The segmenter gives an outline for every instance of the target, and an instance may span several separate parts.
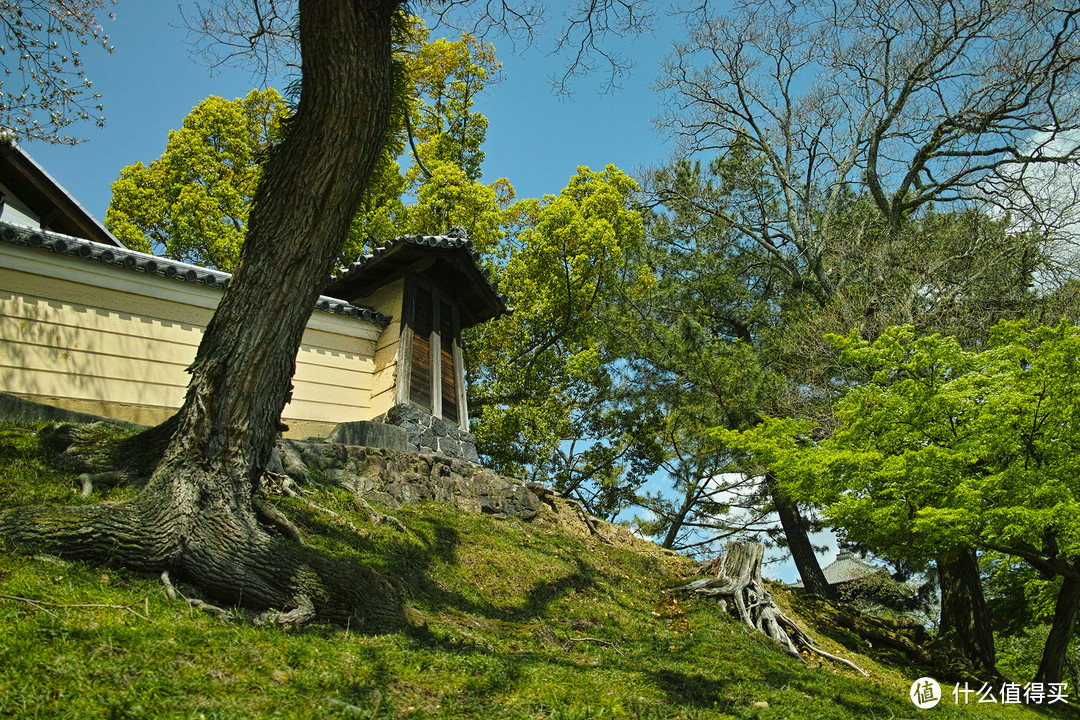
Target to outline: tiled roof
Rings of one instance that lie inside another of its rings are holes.
[[[41,225],[55,232],[93,240],[106,245],[124,248],[123,244],[95,218],[42,167],[13,140],[0,137],[0,177],[10,190],[35,213],[47,220]]]
[[[47,231],[39,230],[0,221],[0,240],[14,245],[45,249],[57,254],[70,256],[119,268],[220,289],[227,288],[232,274],[182,262]],[[320,296],[315,304],[317,309],[340,315],[374,322],[386,326],[391,319],[371,308],[352,304],[332,297]]]
[[[387,271],[401,270],[398,266],[425,249],[456,251],[461,260],[457,262],[457,268],[467,271],[461,277],[471,277],[469,295],[487,309],[477,313],[477,321],[510,312],[507,297],[499,293],[487,270],[481,264],[482,257],[473,249],[473,243],[463,228],[453,228],[444,235],[407,235],[390,240],[338,270],[338,274],[328,287],[329,292],[338,292],[346,297],[351,297],[350,292],[364,293],[371,285],[381,284]],[[470,302],[461,297],[462,302]]]
[[[402,236],[385,242],[382,246],[375,248],[372,252],[359,257],[355,261],[340,269],[338,279],[345,279],[354,273],[362,271],[365,266],[389,253],[400,245],[449,249],[461,249],[467,252],[483,277],[496,293],[501,300],[506,301],[506,297],[498,294],[496,289],[490,279],[490,272],[482,267],[480,254],[473,250],[473,243],[463,229],[455,228],[440,236],[416,235]]]
[[[826,580],[831,586],[884,572],[888,572],[885,568],[869,565],[853,555],[850,551],[842,550],[838,555],[836,560],[822,569]],[[798,588],[803,587],[802,581],[797,581],[790,586]]]

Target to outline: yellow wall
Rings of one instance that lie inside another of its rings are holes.
[[[144,274],[40,250],[0,244],[0,390],[66,408],[147,424],[160,422],[182,403],[188,377],[186,370],[222,292],[216,289]],[[378,324],[315,311],[298,354],[293,399],[282,415],[292,435],[324,434],[339,422],[373,418],[371,399],[376,350],[382,329]]]
[[[369,306],[381,313],[392,318],[392,322],[382,332],[377,342],[374,360],[374,372],[371,390],[370,409],[374,417],[386,412],[396,404],[397,368],[403,299],[404,280],[400,279],[381,288],[371,295],[361,299],[361,303]]]

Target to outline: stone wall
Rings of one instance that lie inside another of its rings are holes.
[[[326,440],[310,439],[302,441],[285,439],[279,441],[268,468],[269,472],[287,475],[300,483],[327,482],[339,485],[376,504],[392,510],[400,504],[431,500],[448,504],[466,511],[531,520],[542,509],[538,493],[542,488],[533,489],[523,481],[498,475],[471,462],[426,453],[340,444]]]
[[[476,448],[476,436],[464,430],[456,424],[431,415],[412,405],[396,405],[386,413],[377,417],[375,421],[405,429],[410,445],[422,453],[433,453],[450,458],[474,462],[478,462],[479,458]]]

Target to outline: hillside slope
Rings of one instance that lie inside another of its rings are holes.
[[[1033,718],[1059,715],[1018,705],[954,705],[951,694],[934,710],[918,710],[907,697],[918,668],[888,665],[817,635],[826,650],[848,657],[871,673],[869,681],[849,669],[812,658],[799,663],[722,613],[715,602],[688,597],[674,590],[697,572],[695,564],[606,524],[593,533],[574,508],[554,497],[531,522],[468,513],[435,503],[404,505],[392,513],[404,525],[374,521],[343,489],[313,488],[302,498],[277,497],[276,505],[294,521],[306,542],[381,572],[397,587],[407,606],[408,622],[396,628],[256,627],[243,615],[228,622],[166,597],[161,580],[42,556],[28,556],[0,539],[0,717],[37,718],[804,718],[916,718],[928,713],[947,718]],[[24,428],[0,424],[0,509],[28,503],[81,503],[74,475],[50,468],[36,435]],[[114,488],[103,499],[118,501],[135,491]]]

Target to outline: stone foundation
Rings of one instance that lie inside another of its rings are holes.
[[[329,482],[340,486],[385,508],[393,510],[401,504],[430,500],[444,503],[469,512],[491,514],[497,517],[530,520],[542,509],[537,490],[519,480],[502,476],[471,462],[423,453],[342,444],[313,438],[303,441],[285,439],[278,442],[268,467],[269,472],[287,475],[300,483]]]
[[[375,421],[402,428],[406,431],[409,444],[421,453],[431,453],[454,459],[477,463],[479,458],[476,448],[476,436],[463,430],[456,424],[431,415],[412,405],[397,405],[384,414],[377,417]]]

